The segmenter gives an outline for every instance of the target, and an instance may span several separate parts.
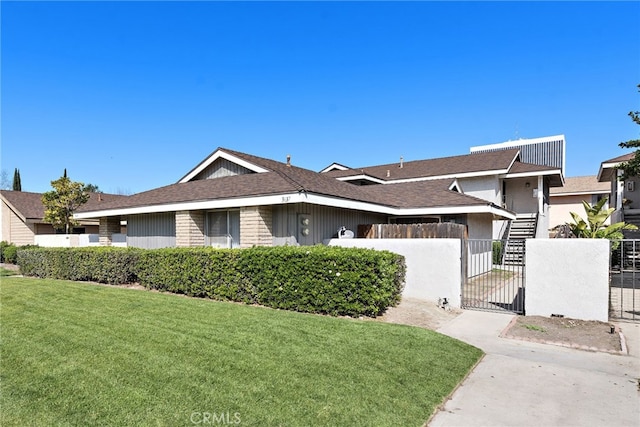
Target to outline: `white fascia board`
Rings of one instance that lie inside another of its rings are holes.
[[[607,190],[598,190],[596,191],[590,191],[572,192],[556,193],[552,193],[548,196],[553,197],[571,196],[584,195],[590,195],[607,194],[611,191]]]
[[[340,177],[336,178],[337,180],[345,182],[362,179],[365,180],[377,183],[378,184],[385,184],[389,182],[367,175],[363,174],[351,176],[344,177]]]
[[[324,173],[329,172],[333,170],[340,170],[344,171],[345,170],[349,170],[349,168],[343,165],[335,162],[321,170],[319,173]]]
[[[247,206],[258,206],[300,203],[307,203],[338,208],[358,210],[399,216],[406,215],[437,215],[475,213],[488,213],[509,218],[514,217],[510,212],[489,204],[476,206],[439,207],[431,208],[399,208],[358,201],[300,192],[284,194],[253,197],[230,199],[169,204],[77,213],[73,215],[75,219],[84,219],[104,217],[181,211],[186,210],[207,210],[237,208]]]
[[[299,193],[285,194],[262,196],[214,200],[188,202],[168,204],[145,206],[89,212],[83,212],[74,214],[74,218],[78,219],[104,217],[111,216],[120,216],[141,214],[169,212],[188,210],[199,210],[220,209],[235,208],[248,206],[269,205],[289,203],[296,203],[301,201]]]
[[[543,137],[528,139],[522,139],[493,144],[478,146],[471,147],[470,150],[471,153],[487,150],[505,148],[516,148],[520,146],[544,142],[555,141],[561,141],[565,142],[565,135],[563,134],[558,135]]]
[[[504,169],[502,170],[497,170],[477,172],[458,173],[454,174],[442,175],[426,177],[410,178],[404,179],[390,180],[384,181],[381,183],[387,184],[391,184],[404,183],[426,181],[434,180],[451,179],[470,178],[490,176],[504,174],[508,172],[508,169]]]
[[[532,177],[552,175],[558,175],[562,176],[561,170],[557,169],[556,170],[536,171],[531,172],[515,173],[509,173],[504,176],[504,178],[517,178]],[[563,181],[564,183],[564,176]]]
[[[198,166],[177,182],[182,183],[188,182],[196,176],[210,165],[217,159],[222,158],[230,161],[255,172],[259,173],[268,172],[268,170],[260,167],[254,164],[239,158],[235,156],[225,152],[219,149],[210,156]]]
[[[620,165],[624,163],[625,162],[620,162],[612,163],[614,162],[611,162],[607,163],[601,163],[598,174],[597,173],[597,178],[599,182],[605,182],[609,180],[603,180],[603,175],[606,169],[607,170],[618,169]]]
[[[306,194],[303,201],[307,203],[349,209],[360,210],[398,216],[427,215],[443,215],[473,213],[487,213],[505,217],[511,219],[515,219],[515,214],[488,203],[485,205],[463,206],[418,208],[401,208],[378,205],[370,203],[333,198],[325,196],[310,194]]]

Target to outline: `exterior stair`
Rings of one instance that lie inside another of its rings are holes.
[[[525,243],[525,239],[531,238],[535,238],[536,233],[537,219],[535,216],[527,215],[529,216],[519,216],[514,220],[512,220],[509,229],[507,241],[503,257],[503,263],[506,265],[524,265]]]
[[[640,239],[640,212],[635,211],[629,212],[624,212],[624,222],[628,224],[632,224],[638,226],[639,230],[623,230],[623,234],[625,239]]]

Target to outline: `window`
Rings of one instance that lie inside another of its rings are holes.
[[[240,214],[239,210],[229,210],[227,211],[216,211],[207,213],[206,236],[206,243],[211,246],[221,248],[235,248],[240,247]]]

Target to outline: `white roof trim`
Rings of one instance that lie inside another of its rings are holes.
[[[348,182],[349,181],[359,180],[360,179],[369,181],[374,182],[378,184],[385,184],[389,182],[387,182],[378,178],[373,177],[369,175],[364,174],[360,174],[360,175],[349,176],[345,177],[340,177],[336,178],[337,180],[342,181]]]
[[[413,208],[397,208],[371,203],[300,192],[286,194],[240,198],[179,203],[137,207],[78,213],[74,214],[74,218],[81,219],[104,217],[180,211],[185,210],[203,210],[236,208],[246,206],[287,204],[296,203],[306,203],[348,209],[360,210],[391,215],[432,215],[478,213],[487,213],[515,220],[515,214],[489,203],[482,205],[445,207]]]
[[[391,184],[415,182],[447,179],[470,178],[488,176],[492,176],[498,174],[503,174],[507,173],[509,169],[503,169],[501,170],[497,170],[477,172],[459,173],[453,174],[411,178],[401,179],[390,179],[384,180],[364,174],[337,178],[335,179],[342,181],[350,181],[360,179],[367,180],[381,184]]]
[[[347,170],[351,169],[341,164],[335,162],[321,170],[320,173],[324,173],[329,172],[335,170]]]
[[[196,176],[219,158],[225,159],[253,171],[253,172],[260,173],[268,172],[269,170],[263,168],[219,149],[217,150],[193,169],[186,175],[177,182],[179,183],[183,183],[191,181]]]
[[[554,170],[536,171],[529,172],[513,173],[509,173],[504,176],[506,178],[533,177],[541,176],[556,175],[562,175],[560,168]],[[564,177],[563,180],[564,183]]]
[[[550,197],[577,196],[575,195],[588,195],[609,194],[611,190],[591,190],[589,191],[574,191],[570,192],[552,193],[549,194]]]

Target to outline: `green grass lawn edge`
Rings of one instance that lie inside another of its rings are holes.
[[[2,326],[0,350],[0,425],[202,425],[205,420],[244,425],[322,426],[327,425],[407,426],[424,424],[483,355],[479,349],[429,330],[374,321],[331,317],[84,283],[42,279],[3,277],[0,283],[0,322]]]

